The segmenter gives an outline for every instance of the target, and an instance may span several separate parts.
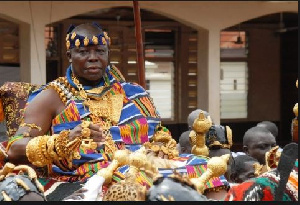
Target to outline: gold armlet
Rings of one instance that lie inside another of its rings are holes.
[[[20,127],[29,127],[30,128],[28,132],[32,131],[30,130],[33,129],[39,129],[37,130],[42,131],[41,127],[36,125],[37,124],[31,123],[25,123],[25,122],[21,124]]]

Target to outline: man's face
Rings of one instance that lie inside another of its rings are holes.
[[[88,81],[98,81],[102,78],[105,71],[105,69],[108,65],[108,47],[105,45],[92,45],[92,46],[73,48],[68,55],[70,57],[68,58],[72,60],[72,65],[73,71],[76,77],[78,77]]]
[[[252,161],[247,161],[249,162],[245,162],[245,165],[243,171],[241,172],[235,177],[234,182],[237,183],[241,183],[251,178],[254,178],[255,176],[255,170],[253,164],[256,162]]]
[[[257,133],[255,137],[254,135],[248,144],[248,145],[245,151],[246,153],[247,154],[258,160],[260,164],[265,164],[265,153],[269,151],[271,148],[276,146],[276,141],[274,136],[270,133],[260,133],[262,134]]]

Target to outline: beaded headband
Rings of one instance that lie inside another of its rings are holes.
[[[91,38],[86,37],[88,36],[83,36],[78,34],[75,32],[70,32],[76,27],[73,25],[72,24],[68,30],[66,38],[66,46],[67,50],[77,47],[77,48],[86,46],[91,45],[107,45],[107,46],[111,45],[111,40],[107,33],[108,32],[102,31],[104,32],[100,34]],[[94,25],[100,29],[102,29],[98,24],[94,23],[91,24]]]

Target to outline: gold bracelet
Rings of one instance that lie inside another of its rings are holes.
[[[43,167],[44,166],[42,156],[40,152],[39,144],[41,135],[39,136],[34,138],[29,141],[26,147],[26,155],[29,161],[34,165],[39,167]]]
[[[68,156],[69,151],[66,146],[69,140],[69,138],[68,136],[70,132],[69,130],[64,130],[59,133],[59,134],[56,138],[54,147],[55,147],[56,152],[59,157],[60,158],[64,158]]]
[[[45,135],[43,136],[39,136],[38,143],[38,147],[36,151],[37,151],[37,155],[39,158],[38,157],[38,162],[40,162],[40,166],[45,166],[49,164],[51,164],[52,160],[51,159],[47,159],[45,155],[43,153],[43,147],[45,147],[48,139],[49,139],[49,136]]]
[[[53,161],[55,161],[59,159],[59,157],[54,150],[55,141],[57,136],[59,135],[55,134],[51,136],[47,142],[47,151],[50,156],[51,157]]]

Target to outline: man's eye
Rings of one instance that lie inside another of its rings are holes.
[[[83,54],[87,53],[87,50],[79,50],[79,53]]]
[[[95,50],[99,53],[104,53],[106,51],[102,49],[100,49]]]

